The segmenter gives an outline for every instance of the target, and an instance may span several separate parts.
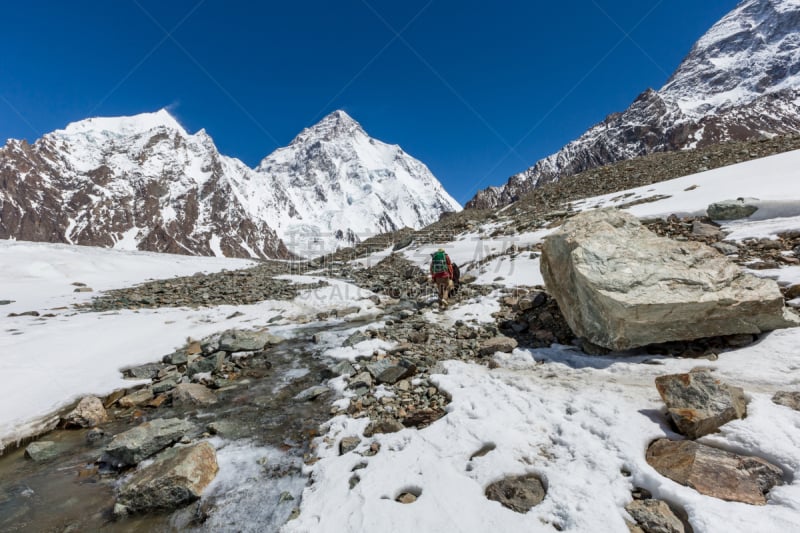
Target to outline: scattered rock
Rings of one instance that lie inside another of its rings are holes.
[[[727,200],[720,202],[710,204],[707,209],[707,213],[708,217],[714,220],[735,220],[748,217],[755,213],[759,208],[754,204],[759,200],[754,198],[739,198],[735,200]]]
[[[655,383],[672,419],[680,432],[692,440],[717,431],[719,427],[732,420],[746,417],[746,401],[743,390],[739,387],[730,386],[714,378],[708,370],[698,370],[683,374],[676,374],[657,377]]]
[[[135,367],[128,368],[123,370],[123,376],[132,379],[153,379],[157,378],[162,370],[169,368],[166,364],[151,363],[150,364],[146,364]]]
[[[76,287],[73,292],[78,293],[93,292],[93,289],[89,287]]]
[[[189,422],[176,418],[158,419],[145,423],[115,436],[105,449],[105,453],[110,463],[117,467],[132,466],[153,455],[168,446],[182,439],[194,427]]]
[[[683,524],[664,501],[652,499],[634,500],[625,507],[626,511],[632,516],[644,533],[684,533],[685,531]]]
[[[486,497],[490,500],[496,501],[505,507],[519,513],[526,513],[533,507],[543,501],[546,495],[546,491],[539,477],[533,474],[529,475],[510,477],[497,481],[491,484],[486,488],[485,493]]]
[[[198,357],[187,365],[186,374],[190,378],[199,373],[209,373],[220,369],[225,361],[226,355],[227,355],[225,351],[219,351],[205,357]]]
[[[15,313],[10,313],[6,316],[11,317],[21,317],[26,316],[39,317],[40,313],[37,311],[25,311],[27,312]]]
[[[159,394],[164,393],[173,389],[179,384],[181,380],[181,376],[178,372],[168,375],[152,385],[152,389],[155,394]]]
[[[779,391],[773,396],[772,401],[777,404],[788,407],[795,410],[800,411],[800,392],[795,392]]]
[[[510,353],[518,346],[518,342],[514,339],[509,337],[499,336],[487,340],[482,343],[478,354],[482,356],[491,355],[499,351],[500,352]]]
[[[65,427],[72,427],[90,428],[99,425],[108,421],[108,415],[100,399],[92,396],[87,396],[80,400],[76,408],[64,417]]]
[[[8,305],[15,302],[14,300],[0,300],[0,305]]]
[[[740,268],[700,242],[681,242],[659,237],[648,230],[632,215],[612,209],[600,209],[581,213],[570,219],[560,229],[544,240],[541,268],[548,289],[555,298],[567,322],[576,335],[586,338],[593,343],[614,350],[621,350],[658,343],[744,333],[754,334],[774,329],[800,324],[800,319],[784,308],[783,297],[774,281],[743,273]]]
[[[152,464],[134,473],[120,488],[116,504],[122,507],[115,510],[115,514],[126,514],[160,510],[171,510],[179,508],[199,499],[204,489],[209,485],[216,475],[218,467],[214,448],[207,442],[201,442],[192,446],[169,449],[158,455]]]
[[[384,383],[393,384],[402,379],[408,378],[416,372],[417,368],[414,363],[406,359],[402,359],[396,362],[390,359],[383,359],[366,365],[366,368],[369,372],[375,378],[378,383]]]
[[[766,495],[772,487],[783,483],[782,471],[778,467],[758,457],[744,456],[721,450],[692,441],[673,441],[666,439],[660,439],[653,442],[647,450],[646,459],[649,464],[662,475],[680,484],[693,488],[702,494],[728,501],[734,501],[756,505],[766,505]]]
[[[409,504],[414,503],[417,499],[416,495],[410,492],[401,492],[396,499],[397,502],[404,504]]]
[[[736,255],[739,251],[739,247],[729,243],[722,242],[718,242],[710,245],[724,255]]]
[[[367,333],[357,331],[351,334],[341,345],[345,347],[353,346],[357,344],[371,339],[371,338]]]
[[[25,456],[34,461],[35,462],[42,462],[50,460],[58,456],[60,451],[56,443],[51,441],[37,441],[29,444],[25,450]]]
[[[339,362],[330,369],[336,375],[344,375],[349,377],[354,375],[357,372],[351,363],[343,360]]]
[[[203,385],[195,383],[181,383],[174,388],[172,392],[172,400],[174,406],[207,406],[217,403],[217,398],[213,391]]]

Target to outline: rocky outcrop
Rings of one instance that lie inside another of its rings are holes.
[[[101,400],[92,396],[82,398],[73,411],[67,414],[64,418],[64,422],[67,427],[91,428],[108,421],[108,415]]]
[[[107,446],[105,450],[106,457],[110,463],[117,467],[133,466],[178,441],[193,428],[192,423],[176,418],[169,419],[158,419],[148,422],[117,435]]]
[[[681,242],[659,237],[645,228],[631,214],[611,209],[583,212],[566,222],[560,230],[547,237],[542,249],[541,271],[549,291],[555,298],[566,320],[574,332],[594,344],[615,350],[621,350],[657,343],[717,336],[760,332],[797,325],[800,321],[784,307],[783,297],[774,281],[749,275],[708,246],[695,242]]]
[[[158,455],[152,464],[136,472],[120,488],[114,514],[121,515],[150,511],[169,510],[179,508],[199,499],[204,489],[212,482],[218,470],[214,448],[207,441],[190,446],[170,449]]]
[[[658,391],[666,405],[670,416],[680,432],[692,440],[717,431],[719,427],[732,420],[746,417],[746,401],[742,388],[728,385],[716,379],[706,370],[698,370],[683,374],[677,374],[657,377],[655,381]]]
[[[740,455],[710,447],[693,441],[673,441],[666,439],[659,439],[652,443],[646,452],[646,460],[658,473],[680,484],[693,488],[702,494],[729,501],[741,502],[756,505],[766,505],[766,496],[770,489],[783,483],[782,471],[776,466],[760,458]]]

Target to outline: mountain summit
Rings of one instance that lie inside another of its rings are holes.
[[[343,111],[335,111],[313,126],[302,131],[289,146],[276,150],[258,165],[256,172],[263,175],[268,188],[277,192],[276,204],[270,207],[278,216],[272,219],[276,229],[290,248],[304,255],[320,248],[331,249],[341,242],[356,242],[360,236],[391,231],[405,227],[419,228],[436,221],[443,212],[459,211],[461,207],[445,190],[424,164],[407,154],[398,145],[390,145],[370,137],[359,124]]]
[[[437,220],[441,213],[462,208],[443,189],[424,164],[405,154],[401,148],[370,139],[358,123],[342,111],[334,112],[315,125],[302,131],[290,144],[267,157],[255,171],[237,159],[221,155],[205,130],[190,135],[167,110],[126,117],[104,117],[85,119],[43,136],[33,144],[11,139],[0,150],[0,238],[69,243],[186,254],[288,259],[292,254],[283,241],[292,242],[295,254],[315,255],[358,240],[358,236],[410,226],[418,228]]]
[[[510,178],[505,186],[483,189],[467,204],[466,208],[485,208],[501,206],[512,202],[539,185],[603,165],[652,153],[696,148],[729,140],[742,140],[762,136],[800,132],[800,32],[800,0],[745,0],[701,37],[667,83],[658,91],[647,89],[623,113],[614,113],[553,155],[539,161],[531,168]]]

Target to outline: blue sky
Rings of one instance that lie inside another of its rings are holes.
[[[479,188],[498,184],[556,150],[613,111],[622,111],[643,89],[662,86],[698,37],[738,2],[724,0],[562,0],[558,2],[460,0],[249,2],[243,0],[105,1],[74,0],[6,3],[0,29],[0,137],[35,139],[44,133],[89,116],[129,115],[167,107],[192,132],[205,127],[223,153],[237,157],[252,166],[277,147],[288,144],[299,131],[335,109],[345,109],[374,137],[398,145],[427,164],[457,201],[467,202]]]

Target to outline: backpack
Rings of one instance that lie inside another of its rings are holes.
[[[438,251],[433,254],[432,263],[432,272],[436,277],[446,272],[449,277],[449,270],[448,266],[445,252]]]

